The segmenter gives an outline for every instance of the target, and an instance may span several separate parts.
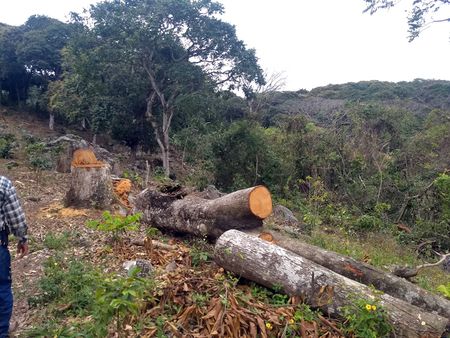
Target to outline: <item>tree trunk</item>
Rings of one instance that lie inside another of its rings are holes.
[[[281,285],[280,292],[292,296],[306,294],[307,303],[315,307],[320,307],[322,311],[334,316],[339,316],[341,312],[340,307],[353,304],[347,296],[352,293],[366,299],[373,299],[372,291],[364,285],[351,280],[298,255],[280,247],[274,244],[236,230],[228,230],[218,240],[215,247],[214,259],[217,264],[239,276],[249,279],[270,288],[274,288],[275,285]],[[440,335],[444,332],[448,319],[437,315],[426,312],[410,304],[386,294],[376,296],[390,314],[390,321],[394,328],[396,337],[402,337],[407,338],[420,337],[428,333]],[[327,291],[322,298],[318,292],[326,286],[335,288],[329,304]]]
[[[55,117],[53,112],[50,112],[49,115],[49,128],[52,132],[54,129]]]
[[[234,192],[213,200],[205,199],[200,193],[183,196],[162,194],[159,189],[154,187],[146,189],[137,196],[132,214],[143,213],[142,221],[163,230],[200,236],[206,235],[213,240],[218,237],[225,231],[231,229],[255,228],[262,226],[262,220],[270,215],[272,211],[272,201],[269,191],[263,185]]]
[[[72,206],[78,208],[90,208],[94,207],[103,210],[110,209],[114,195],[113,185],[110,179],[110,171],[108,166],[104,166],[96,167],[93,163],[92,167],[85,167],[71,166],[71,186],[65,197],[65,202],[66,206]]]
[[[135,143],[130,146],[130,154],[131,162],[134,164],[136,160],[137,156],[138,143]]]
[[[271,234],[278,242],[277,244],[282,247],[346,277],[366,285],[373,285],[376,289],[421,308],[425,311],[438,314],[445,317],[450,316],[450,302],[443,298],[435,294],[421,288],[404,279],[391,274],[356,259],[327,250],[284,236],[277,232],[264,229],[256,229],[244,232],[250,234],[258,235],[263,232]]]

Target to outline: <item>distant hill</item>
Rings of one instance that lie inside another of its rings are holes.
[[[408,82],[404,81],[395,83],[394,82],[372,81],[351,82],[343,84],[323,86],[312,89],[307,95],[311,97],[319,97],[328,99],[351,100],[367,102],[370,101],[378,101],[397,100],[414,99],[423,102],[429,102],[438,99],[445,99],[449,97],[450,93],[450,81],[440,80],[435,80],[415,79],[414,81]]]

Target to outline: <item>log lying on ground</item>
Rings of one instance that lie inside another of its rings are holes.
[[[284,236],[277,232],[264,229],[253,229],[244,232],[258,236],[261,232],[270,233],[277,241],[278,245],[346,277],[366,285],[372,285],[378,290],[405,301],[422,309],[428,312],[438,314],[445,317],[450,317],[450,302],[442,297],[421,288],[404,279],[376,268],[359,260],[327,250]]]
[[[145,190],[137,196],[132,214],[143,213],[142,221],[163,230],[200,236],[206,235],[213,240],[218,237],[225,231],[231,229],[243,229],[254,228],[262,226],[262,220],[270,215],[272,211],[272,201],[270,193],[263,185],[237,191],[215,199],[204,199],[201,194],[193,194],[182,197],[164,194],[154,187]]]
[[[321,310],[332,315],[340,315],[339,307],[352,305],[347,295],[351,293],[357,294],[366,299],[373,298],[371,291],[364,285],[351,280],[281,247],[237,230],[230,230],[221,235],[217,241],[215,249],[214,260],[217,264],[239,276],[241,276],[273,289],[275,285],[283,285],[279,291],[290,296],[302,295],[304,291],[309,304],[313,306],[320,306]],[[437,315],[426,312],[419,308],[389,295],[384,294],[379,296],[381,303],[391,315],[390,319],[395,331],[396,337],[402,337],[407,338],[420,337],[428,333],[440,336],[445,330],[448,319]],[[327,292],[323,298],[318,295],[323,286],[334,287],[331,303],[327,304]]]

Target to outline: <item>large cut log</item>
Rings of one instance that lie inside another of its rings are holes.
[[[215,247],[214,261],[219,265],[235,274],[256,282],[272,289],[276,285],[282,285],[280,292],[292,296],[306,294],[309,304],[313,306],[319,306],[322,311],[334,316],[339,316],[341,307],[352,304],[347,296],[352,293],[360,295],[365,299],[373,298],[372,293],[368,287],[338,274],[305,258],[274,244],[236,230],[229,230],[219,237]],[[390,313],[390,319],[395,331],[396,337],[412,338],[421,337],[425,334],[435,334],[439,336],[444,332],[448,319],[425,311],[406,302],[393,297],[387,294],[379,295],[381,303]],[[331,303],[325,305],[327,298],[321,299],[319,292],[323,286],[334,287]]]
[[[114,194],[112,182],[110,179],[110,171],[107,165],[97,160],[93,152],[89,150],[84,149],[75,151],[71,165],[71,183],[70,188],[66,195],[65,200],[66,206],[71,206],[79,208],[90,208],[94,206],[100,209],[110,209]]]
[[[290,238],[277,232],[265,229],[254,229],[245,231],[248,234],[258,235],[262,233],[270,233],[277,241],[278,245],[346,277],[366,285],[372,285],[378,290],[417,306],[428,312],[438,314],[445,317],[450,317],[450,302],[440,296],[423,289],[404,279],[391,274],[356,259],[346,256],[302,242],[302,241]]]
[[[153,187],[145,190],[137,196],[132,214],[143,213],[142,221],[163,230],[199,236],[206,235],[210,238],[214,239],[218,237],[225,231],[231,229],[243,229],[254,228],[262,226],[262,220],[270,215],[272,211],[272,201],[270,193],[264,186],[258,186],[240,190],[215,199],[204,199],[201,194],[188,195],[183,197],[165,194]]]

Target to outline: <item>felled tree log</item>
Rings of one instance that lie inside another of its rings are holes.
[[[215,199],[204,199],[201,194],[195,194],[184,196],[176,196],[165,194],[153,187],[145,190],[137,196],[132,214],[143,213],[142,221],[162,230],[199,236],[207,235],[211,239],[217,238],[225,231],[231,229],[243,229],[254,228],[262,226],[262,220],[270,215],[272,211],[272,201],[270,193],[263,185],[237,191]]]
[[[74,154],[74,158],[71,164],[71,183],[70,188],[66,195],[65,200],[66,206],[72,206],[78,208],[90,208],[94,206],[100,209],[110,209],[114,194],[113,186],[110,177],[110,171],[107,165],[97,161],[92,151],[88,150],[77,150]]]
[[[352,304],[347,296],[351,293],[359,295],[365,299],[373,298],[372,292],[365,285],[355,282],[307,259],[274,244],[236,230],[229,230],[218,238],[215,248],[214,261],[225,269],[270,288],[274,288],[275,285],[282,285],[280,292],[293,297],[305,293],[308,304],[320,307],[322,311],[334,316],[339,316],[341,307]],[[412,338],[421,337],[425,334],[435,334],[439,336],[444,332],[448,319],[437,315],[426,312],[419,308],[389,295],[385,294],[376,297],[381,298],[381,303],[390,314],[390,321],[394,328],[396,337]],[[328,305],[328,292],[320,292],[325,287],[329,290],[334,287],[330,303]]]
[[[450,302],[442,297],[421,288],[404,279],[391,274],[356,259],[324,249],[284,236],[277,232],[265,229],[253,229],[246,232],[257,236],[263,232],[269,233],[277,240],[277,244],[282,247],[346,277],[366,285],[372,285],[378,290],[417,306],[428,312],[438,314],[445,317],[450,317]]]

